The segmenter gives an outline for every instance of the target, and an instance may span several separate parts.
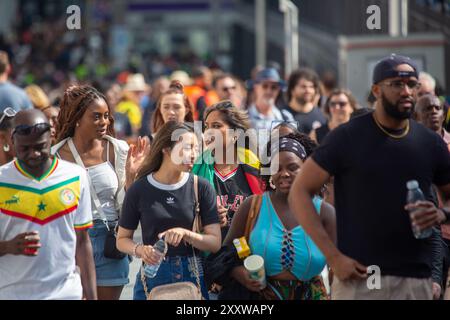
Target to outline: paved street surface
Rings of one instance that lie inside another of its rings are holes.
[[[141,263],[140,259],[133,258],[133,260],[130,265],[130,270],[129,279],[130,281],[128,285],[126,285],[122,292],[120,300],[133,300],[133,290],[136,278],[136,275],[139,270]],[[142,233],[141,229],[140,224],[134,235],[134,241],[142,243]],[[328,272],[326,267],[322,273],[327,291],[329,294],[330,290],[328,283]]]
[[[124,287],[120,300],[133,300],[133,290],[135,282],[137,272],[138,272],[141,264],[141,260],[139,259],[133,258],[133,260],[130,265],[130,269],[129,278],[130,282]],[[142,234],[140,226],[140,224],[138,228],[135,232],[134,236],[134,240],[137,244],[138,242],[142,243]]]

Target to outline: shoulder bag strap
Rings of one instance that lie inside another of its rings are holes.
[[[193,174],[194,182],[195,206],[195,213],[194,211],[195,216],[192,230],[194,233],[198,233],[201,231],[200,222],[200,209],[198,193],[198,176],[194,175]],[[198,291],[201,292],[201,286],[200,282],[199,269],[196,256],[194,247],[192,245],[193,256],[194,266],[194,271],[193,269],[196,279]]]
[[[98,198],[97,194],[93,187],[89,174],[87,173],[87,177],[89,185],[91,197],[96,209],[100,215],[106,226],[109,232],[109,229],[110,231],[105,213],[102,209],[100,201]],[[68,141],[68,145],[71,152],[77,164],[86,170],[86,169],[80,156],[74,144],[72,139],[70,138]]]
[[[121,167],[118,162],[122,162],[124,167],[126,165],[128,150],[124,153],[122,152],[119,144],[117,140],[106,134],[105,139],[107,143],[107,160],[112,166],[117,178],[118,183],[118,187],[116,192],[114,196],[115,207],[118,213],[119,219],[121,214],[121,206],[119,206],[118,201],[119,193],[124,189],[125,183],[121,178],[123,175],[118,173]],[[109,160],[110,150],[110,144],[112,144],[114,153],[114,157],[113,162]]]
[[[196,220],[200,219],[199,214],[200,214],[200,210],[198,198],[198,176],[194,175],[193,174],[194,182],[195,205],[195,213],[194,211],[195,216],[192,231],[196,233],[200,231],[197,227]],[[201,295],[201,285],[200,281],[199,270],[197,261],[194,247],[191,245],[193,253],[193,264],[194,266],[193,271],[195,275],[197,288]],[[141,281],[143,285],[144,293],[148,301],[150,293],[149,294],[146,281],[146,277],[142,266],[141,265],[140,275]]]
[[[249,241],[250,234],[254,226],[257,217],[258,217],[261,206],[262,199],[262,195],[256,195],[256,193],[253,197],[250,209],[248,214],[245,228],[244,235],[248,243]]]
[[[200,209],[199,199],[198,192],[198,176],[194,175],[193,174],[194,181],[194,185],[195,203],[194,220],[193,227],[192,231],[196,233],[200,233],[202,228],[201,226]]]

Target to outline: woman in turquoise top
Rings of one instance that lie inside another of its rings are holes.
[[[325,258],[318,248],[295,219],[290,210],[287,199],[291,186],[303,163],[313,150],[314,142],[304,134],[292,134],[279,139],[277,145],[271,146],[269,141],[268,148],[271,152],[271,163],[266,166],[271,169],[272,176],[266,176],[266,191],[262,197],[261,205],[248,240],[252,254],[260,255],[264,259],[267,282],[267,287],[262,291],[259,282],[252,280],[243,266],[236,266],[231,272],[231,277],[254,294],[251,298],[260,299],[303,300],[328,299],[320,274],[326,265]],[[235,216],[224,244],[230,245],[233,239],[242,237],[245,233],[245,229],[252,202],[253,195],[243,203]],[[334,208],[317,196],[314,201],[315,208],[330,236],[335,240],[335,221]]]

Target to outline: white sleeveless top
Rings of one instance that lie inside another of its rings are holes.
[[[117,220],[119,216],[115,206],[115,198],[118,188],[118,178],[109,160],[109,142],[107,142],[107,158],[106,162],[86,168],[88,174],[94,189],[101,204],[104,213],[108,221],[113,221]],[[95,206],[92,202],[93,214],[93,220],[102,220],[102,218],[95,208]]]
[[[107,158],[106,162],[86,168],[87,173],[99,200],[103,211],[108,221],[116,221],[119,217],[119,213],[115,205],[116,201],[115,198],[119,187],[119,183],[117,175],[109,160],[109,147],[110,143],[108,140],[107,145]],[[93,220],[103,220],[103,218],[98,211],[91,197],[91,203]]]

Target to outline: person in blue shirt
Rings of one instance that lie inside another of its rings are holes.
[[[0,51],[0,112],[9,107],[17,111],[25,109],[29,109],[34,108],[31,101],[24,90],[8,81],[9,75],[11,68],[9,60],[8,55],[5,51]]]
[[[288,111],[284,109],[279,109],[276,103],[280,94],[285,87],[285,83],[280,76],[276,69],[270,68],[266,68],[257,73],[255,79],[248,83],[254,91],[254,95],[255,99],[254,103],[248,106],[248,112],[252,128],[258,130],[259,142],[261,145],[265,145],[269,138],[273,126],[273,122],[286,121],[294,121],[292,114]]]

